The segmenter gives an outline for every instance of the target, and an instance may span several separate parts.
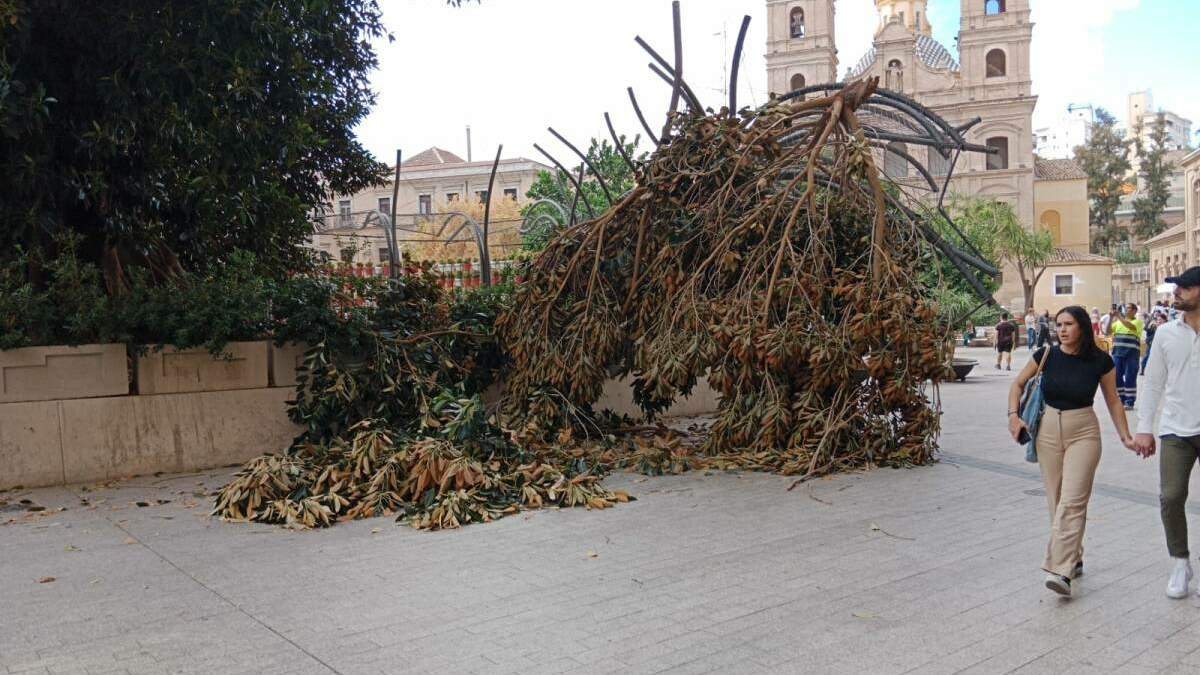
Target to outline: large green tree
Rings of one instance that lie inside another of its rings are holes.
[[[1170,196],[1170,183],[1174,164],[1166,159],[1168,137],[1164,115],[1158,114],[1150,133],[1149,144],[1145,143],[1140,125],[1135,132],[1136,155],[1140,158],[1139,175],[1139,197],[1133,201],[1134,216],[1133,222],[1136,235],[1143,240],[1153,237],[1166,229],[1166,224],[1161,218]]]
[[[609,209],[609,197],[616,200],[635,185],[635,174],[616,147],[606,140],[593,138],[586,154],[588,162],[598,175],[586,168],[581,191],[576,189],[570,178],[561,170],[541,171],[525,195],[530,200],[548,199],[561,205],[566,214],[566,220],[580,221]],[[532,219],[532,225],[523,238],[523,246],[529,250],[541,250],[555,229],[567,224],[556,210],[537,207],[537,212],[546,216]],[[636,162],[645,157],[644,152],[640,157],[635,154],[640,135],[629,142],[619,136],[625,154]],[[580,174],[576,173],[572,178],[578,180]]]
[[[1092,252],[1101,252],[1127,239],[1127,233],[1118,226],[1116,216],[1122,194],[1122,187],[1131,168],[1128,156],[1128,146],[1116,127],[1116,119],[1103,108],[1098,108],[1086,143],[1075,148],[1075,159],[1087,174],[1087,192],[1090,204],[1089,213]]]
[[[350,193],[377,182],[387,167],[372,159],[352,133],[375,100],[367,79],[377,60],[369,41],[385,34],[376,0],[323,0],[311,2],[278,2],[271,0],[127,0],[5,0],[0,7],[0,193],[0,257],[21,249],[50,257],[65,231],[80,234],[83,257],[102,263],[109,290],[119,293],[128,285],[131,267],[148,267],[160,281],[226,261],[238,249],[254,252],[264,274],[281,274],[301,261],[298,245],[312,230],[306,212],[332,191]],[[40,271],[33,264],[29,275],[37,284]]]

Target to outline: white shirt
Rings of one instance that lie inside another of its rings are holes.
[[[1200,435],[1200,334],[1183,321],[1183,317],[1162,325],[1157,329],[1139,391],[1137,433],[1153,433],[1155,416],[1161,399],[1162,409],[1158,427],[1158,436],[1173,435],[1184,437]]]
[[[1027,330],[1036,328],[1036,314],[1030,313],[1024,316],[1024,323]]]

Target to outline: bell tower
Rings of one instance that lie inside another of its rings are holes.
[[[1005,95],[1015,97],[1028,97],[1031,93],[1030,51],[1033,25],[1030,20],[1029,0],[961,0],[959,47],[963,84],[969,88],[986,87],[990,92],[981,96],[977,93],[975,98],[993,98],[997,87],[1002,88]]]
[[[837,82],[837,51],[834,40],[834,0],[767,0],[767,52],[766,56],[769,92],[783,94],[800,87]]]

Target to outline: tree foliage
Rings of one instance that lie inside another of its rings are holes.
[[[953,207],[954,222],[971,238],[985,255],[1012,266],[1016,271],[1022,286],[1025,307],[1033,307],[1034,291],[1054,251],[1053,237],[1050,232],[1040,229],[1029,229],[1023,226],[1012,207],[1007,203],[976,197],[957,199]]]
[[[1116,128],[1116,119],[1103,108],[1098,108],[1086,143],[1075,148],[1075,159],[1087,174],[1087,192],[1090,203],[1089,218],[1091,233],[1090,238],[1093,252],[1104,250],[1127,239],[1127,233],[1117,226],[1116,212],[1119,207],[1123,184],[1131,166],[1128,156],[1128,146]]]
[[[51,259],[64,230],[79,234],[83,258],[101,263],[110,292],[127,291],[132,267],[148,267],[158,282],[223,263],[238,249],[254,253],[262,272],[279,275],[302,262],[297,244],[312,231],[305,213],[331,190],[348,194],[378,181],[385,167],[371,158],[351,131],[375,100],[366,79],[377,60],[368,40],[385,35],[376,0],[332,0],[304,3],[278,3],[265,0],[109,0],[98,4],[65,0],[13,0],[0,4],[0,138],[0,223],[0,257],[18,248]],[[47,283],[36,266],[29,271],[35,285]]]
[[[598,178],[587,168],[580,197],[569,177],[561,170],[540,172],[526,195],[530,201],[546,199],[560,204],[567,213],[566,223],[557,211],[543,208],[536,212],[548,216],[534,218],[532,212],[527,209],[524,213],[530,222],[530,228],[522,240],[527,250],[541,250],[555,231],[573,222],[579,222],[606,211],[610,205],[610,198],[615,201],[635,186],[636,176],[616,147],[606,140],[593,138],[586,154],[589,163],[599,174]],[[624,136],[619,136],[625,155],[634,159],[640,136],[635,136],[632,142],[626,142]],[[573,177],[578,180],[579,175],[577,171]],[[645,158],[644,154],[635,162]]]
[[[964,319],[969,315],[979,318],[972,311],[981,309],[978,295],[959,270],[943,255],[929,244],[922,253],[919,276],[921,285],[930,294],[938,308],[938,318],[944,323],[950,324]],[[964,249],[977,251],[984,260],[994,263],[999,260],[995,230],[989,220],[976,218],[956,218],[953,227],[941,214],[932,212],[927,214],[928,222],[940,236],[949,241],[967,243]],[[990,276],[976,273],[976,278],[988,291],[995,292],[999,287],[999,280]],[[955,196],[950,201],[950,211],[958,211],[965,199]]]
[[[1166,224],[1162,219],[1162,215],[1170,196],[1170,181],[1174,165],[1166,159],[1168,135],[1164,118],[1160,113],[1156,118],[1150,136],[1150,141],[1148,145],[1143,141],[1141,124],[1137,128],[1134,141],[1137,155],[1141,160],[1139,170],[1139,196],[1133,202],[1134,215],[1133,220],[1135,232],[1140,239],[1147,239],[1160,233],[1166,229]]]

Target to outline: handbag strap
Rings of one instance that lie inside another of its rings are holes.
[[[1052,348],[1050,345],[1046,345],[1045,350],[1041,359],[1039,363],[1037,371],[1035,373],[1034,378],[1039,377],[1048,359],[1049,354]]]

